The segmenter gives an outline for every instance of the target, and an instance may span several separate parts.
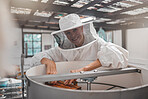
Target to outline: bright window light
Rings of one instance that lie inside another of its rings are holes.
[[[143,2],[141,2],[138,0],[127,0],[125,1],[135,2],[133,3],[143,4]]]
[[[123,20],[114,20],[116,21],[106,22],[108,24],[116,24],[126,22]]]
[[[108,3],[112,1],[113,0],[105,0],[101,2],[105,3]]]
[[[30,14],[31,13],[31,9],[25,8],[21,8],[11,7],[11,13],[20,14]]]
[[[93,0],[79,0],[79,1],[73,4],[72,7],[75,7],[80,8],[87,4],[91,2]]]
[[[47,0],[42,0],[41,2],[43,3],[47,3],[49,1]]]
[[[46,17],[50,17],[51,16],[53,12],[48,12],[44,11],[40,12],[38,10],[33,14],[36,16]]]
[[[98,20],[98,18],[94,21],[98,23],[99,23],[107,21],[111,21],[111,19],[105,18],[99,18]]]
[[[129,11],[121,13],[122,14],[135,15],[136,15],[148,12],[148,8],[144,7],[142,8],[141,8]]]
[[[58,5],[68,5],[70,3],[58,0],[56,0],[52,3]]]
[[[135,5],[133,5],[126,3],[122,2],[118,2],[113,4],[114,5],[124,7],[126,8],[134,6]]]
[[[95,17],[85,17],[87,18],[82,18],[81,21],[83,23],[90,21],[92,21],[96,19]]]
[[[39,0],[30,0],[36,2]]]
[[[148,16],[144,17],[144,18],[148,19]]]
[[[114,12],[120,10],[120,8],[116,9],[110,8],[99,8],[101,9],[97,9],[97,11],[106,12],[111,12],[109,13]]]

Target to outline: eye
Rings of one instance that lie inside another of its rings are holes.
[[[76,27],[74,30],[73,28],[73,32],[76,32],[77,31]]]
[[[70,32],[67,32],[64,34],[69,35],[70,35]]]

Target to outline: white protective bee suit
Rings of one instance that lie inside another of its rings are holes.
[[[52,48],[44,52],[40,52],[40,53],[35,55],[32,59],[31,65],[34,66],[41,64],[40,62],[42,58],[47,58],[56,62],[65,61],[94,61],[98,59],[101,62],[102,66],[106,66],[112,68],[123,68],[127,66],[128,62],[128,51],[119,46],[109,42],[106,42],[96,34],[96,30],[94,28],[92,22],[83,24],[80,22],[80,18],[75,14],[70,14],[59,21],[59,22],[60,28],[62,30],[54,32],[52,34],[55,38],[57,42],[59,45],[58,47]],[[68,40],[68,38],[64,35],[64,31],[66,31],[74,28],[81,27],[79,26],[83,26],[84,40],[85,38],[83,45],[79,47],[77,47],[72,43]],[[61,24],[62,22],[62,25],[60,25]]]

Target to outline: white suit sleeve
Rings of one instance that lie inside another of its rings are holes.
[[[97,57],[100,61],[103,67],[104,66],[108,66],[112,68],[125,68],[128,64],[128,53],[129,55],[128,51],[121,47],[112,43],[105,43],[107,44],[103,44],[100,49],[101,50],[97,53]]]
[[[41,65],[41,62],[42,58],[47,58],[54,61],[62,61],[65,59],[63,57],[57,48],[52,48],[46,51],[42,52],[41,52],[33,56],[30,64],[32,65],[30,66],[34,66]]]
[[[41,58],[47,58],[51,60],[52,60],[51,56],[47,54],[50,52],[45,51],[47,52],[41,52],[33,56],[31,60],[31,66],[34,66],[41,65],[41,62],[39,62],[43,59]]]

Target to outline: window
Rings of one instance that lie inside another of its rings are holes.
[[[36,33],[23,33],[23,52],[25,55],[26,45],[27,43],[27,57],[30,57],[42,51],[42,34]]]

